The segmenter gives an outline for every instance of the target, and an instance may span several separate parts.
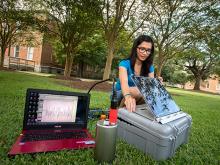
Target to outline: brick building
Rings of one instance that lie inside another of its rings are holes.
[[[209,78],[201,82],[200,89],[200,90],[209,92],[216,93],[220,94],[220,77],[216,75],[211,75]],[[184,88],[187,89],[193,89],[194,87],[194,83],[189,82],[185,84]]]
[[[52,46],[44,39],[45,35],[42,33],[36,31],[34,32],[28,33],[29,36],[31,36],[31,41],[27,41],[29,42],[23,40],[19,41],[6,50],[4,62],[4,66],[6,67],[13,68],[20,70],[32,70],[36,72],[58,73],[63,72],[63,68],[57,68],[57,63],[56,65],[55,59],[53,55]]]
[[[59,66],[56,61],[55,57],[53,55],[53,50],[51,45],[44,39],[45,35],[43,33],[37,32],[36,31],[31,33],[29,31],[28,35],[30,35],[32,39],[27,43],[24,38],[22,41],[16,43],[6,50],[4,61],[4,66],[6,67],[13,68],[19,70],[31,71],[38,72],[58,74],[63,74],[64,72],[64,67]],[[81,63],[75,63],[72,68],[72,72],[71,75],[74,76],[87,78],[100,79],[102,78],[102,72],[100,72],[100,68],[97,66],[91,66],[84,64],[83,65],[83,69]]]

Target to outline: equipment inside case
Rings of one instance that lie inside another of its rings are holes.
[[[181,110],[172,98],[165,88],[158,79],[154,78],[145,77],[132,75],[131,78],[141,93],[146,104],[141,105],[137,106],[137,110],[134,112],[136,113],[143,116],[156,121],[162,124],[175,120],[182,117],[186,116],[187,115],[183,112]]]

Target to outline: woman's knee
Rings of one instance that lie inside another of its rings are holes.
[[[130,87],[130,92],[132,96],[138,99],[142,97],[142,96],[137,87]]]

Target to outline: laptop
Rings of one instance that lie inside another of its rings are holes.
[[[137,106],[137,110],[135,112],[150,119],[158,121],[160,123],[164,124],[182,117],[187,116],[184,112],[183,113],[179,107],[172,98],[171,96],[165,88],[158,79],[154,78],[139,76],[132,75],[131,78],[141,93],[146,104],[140,105]]]
[[[60,91],[49,90],[39,89],[27,89],[25,108],[24,112],[23,129],[20,135],[17,139],[15,143],[8,154],[9,156],[13,156],[19,154],[36,153],[40,152],[57,151],[67,149],[77,149],[90,148],[95,146],[95,142],[91,135],[87,129],[88,114],[89,108],[90,95],[85,93],[80,93]]]

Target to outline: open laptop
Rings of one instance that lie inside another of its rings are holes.
[[[178,106],[164,87],[160,82],[158,79],[154,78],[145,77],[132,75],[131,77],[133,81],[141,93],[146,104],[137,106],[137,110],[135,112],[146,117],[159,122],[163,124],[177,119],[187,115],[178,107]]]
[[[79,149],[93,147],[95,146],[95,142],[91,135],[87,129],[87,124],[89,107],[90,95],[85,93],[80,93],[59,91],[39,89],[27,89],[26,100],[24,113],[23,128],[22,132],[11,149],[8,155],[11,156],[18,154],[32,153],[54,151],[62,150],[67,149]]]

